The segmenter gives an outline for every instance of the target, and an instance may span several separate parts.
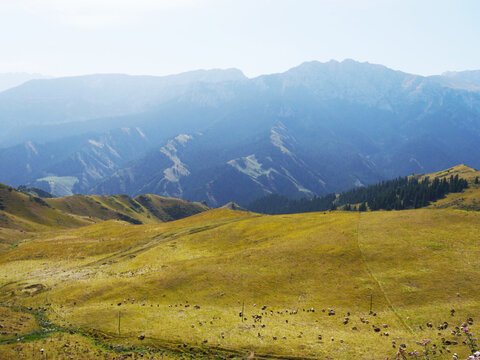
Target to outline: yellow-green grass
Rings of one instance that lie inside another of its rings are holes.
[[[59,228],[69,228],[87,225],[87,224],[92,223],[61,212],[49,206],[41,199],[30,197],[6,185],[0,184],[0,197],[2,205],[2,209],[0,212],[0,227],[31,231],[40,230],[44,227]]]
[[[37,324],[33,315],[27,313],[19,312],[13,310],[5,307],[0,307],[0,340],[4,339],[13,338],[17,338],[22,335],[33,331],[39,328]]]
[[[120,349],[117,348],[113,351],[100,346],[87,337],[76,334],[62,333],[55,333],[47,338],[40,338],[24,342],[14,342],[10,344],[5,344],[0,346],[0,359],[53,359],[78,360],[93,359],[116,360],[122,359],[163,360],[178,359],[181,357],[174,354],[163,353],[156,351],[150,351],[146,349],[135,351]]]
[[[208,209],[208,207],[202,204],[178,199],[166,198],[154,195],[142,195],[132,200],[128,195],[115,195],[105,196],[93,195],[91,196],[79,195],[49,199],[44,199],[48,204],[64,213],[81,216],[91,221],[99,222],[100,221],[116,219],[126,219],[121,216],[133,219],[145,224],[169,221],[199,213]]]
[[[392,342],[406,344],[408,350],[420,349],[416,342],[429,337],[440,345],[439,338],[458,339],[449,333],[454,326],[480,313],[480,249],[480,213],[455,210],[437,210],[427,209],[392,212],[333,212],[271,216],[217,209],[174,222],[134,226],[116,220],[81,228],[43,234],[10,250],[0,258],[0,301],[7,304],[47,307],[47,316],[58,325],[105,334],[116,344],[140,346],[145,345],[172,347],[186,343],[188,347],[229,349],[239,354],[336,359],[384,359],[395,354]],[[431,321],[436,327],[445,320],[450,324],[447,330],[429,329],[425,324]],[[466,346],[455,345],[450,350],[463,356],[467,354]],[[262,322],[253,322],[254,314],[262,315]],[[30,293],[24,290],[34,284],[38,290]],[[376,316],[369,314],[371,297]],[[335,316],[328,316],[328,308],[335,309]],[[374,332],[372,325],[380,326],[381,332]],[[238,316],[244,306],[244,320]],[[456,310],[454,318],[449,314],[452,308]],[[141,334],[145,334],[145,340],[136,339]],[[120,312],[120,336],[117,330]],[[349,324],[342,323],[347,315]]]
[[[469,183],[474,181],[477,176],[480,176],[480,171],[477,170],[464,164],[460,164],[451,168],[436,172],[424,175],[415,175],[418,177],[423,178],[427,176],[431,178],[431,179],[436,178],[442,179],[445,178],[449,179],[451,175],[455,176],[457,175],[461,178],[466,179]]]
[[[480,211],[480,184],[475,184],[475,178],[480,178],[480,171],[462,164],[439,172],[418,176],[421,179],[427,176],[431,179],[436,178],[442,179],[447,177],[447,181],[452,176],[458,175],[459,177],[467,180],[470,187],[459,193],[451,193],[446,195],[445,198],[437,200],[437,201],[428,206],[431,208],[454,208],[459,209]]]
[[[60,198],[42,199],[27,195],[9,186],[0,184],[0,255],[21,242],[52,232],[51,238],[55,237],[56,232],[78,228],[108,220],[119,220],[138,224],[142,223],[153,224],[185,217],[205,211],[209,208],[204,204],[175,199],[165,198],[153,195],[142,195],[132,200],[128,195],[100,196],[89,196],[77,195]],[[83,244],[78,243],[70,248],[71,252],[78,248],[82,248]],[[38,258],[40,254],[34,254]]]
[[[0,184],[0,227],[29,231],[40,231],[80,227],[107,220],[120,220],[139,223],[155,223],[170,221],[189,216],[208,210],[208,207],[204,204],[177,199],[160,197],[155,195],[142,195],[132,199],[126,195],[92,196],[77,195],[58,198],[46,199],[29,196],[9,186]]]

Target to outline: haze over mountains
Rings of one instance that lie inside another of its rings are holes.
[[[20,85],[31,80],[36,79],[47,79],[51,77],[39,74],[21,73],[0,73],[0,92]]]
[[[13,186],[26,185],[35,186],[58,195],[83,194],[127,194],[131,196],[148,193],[197,201],[205,200],[213,207],[232,201],[243,205],[256,198],[269,193],[277,193],[290,197],[309,197],[343,190],[403,175],[430,172],[463,163],[479,168],[480,161],[480,71],[468,71],[425,77],[392,70],[380,65],[345,60],[325,63],[308,62],[282,73],[248,79],[237,69],[198,71],[164,77],[113,75],[97,75],[32,81],[0,93],[0,181]]]

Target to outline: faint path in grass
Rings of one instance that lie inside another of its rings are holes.
[[[235,222],[245,220],[244,216],[219,222],[212,224],[186,228],[172,233],[166,232],[156,235],[145,242],[141,242],[103,258],[83,265],[82,267],[89,267],[97,265],[101,265],[110,261],[114,262],[129,258],[132,256],[136,256],[161,244],[164,244],[172,241],[184,236],[192,235],[200,232],[212,230]]]
[[[381,283],[377,278],[371,269],[369,265],[365,255],[361,248],[360,243],[360,224],[362,215],[360,211],[358,215],[357,230],[357,237],[356,235],[357,246],[359,251],[366,270],[370,276],[375,282],[378,286],[387,304],[390,309],[395,315],[406,330],[412,334],[413,334],[413,331],[409,325],[405,321],[397,311],[393,305]]]

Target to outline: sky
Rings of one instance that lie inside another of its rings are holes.
[[[480,1],[476,0],[0,0],[0,73],[13,72],[39,73],[54,76],[64,76],[94,73],[116,73],[165,75],[197,69],[226,68],[239,68],[249,77],[284,71],[303,62],[314,60],[322,61],[352,59],[385,65],[391,68],[421,75],[439,74],[448,70],[454,71],[480,69]]]

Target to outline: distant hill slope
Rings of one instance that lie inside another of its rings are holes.
[[[21,73],[0,73],[0,92],[4,91],[11,88],[16,87],[31,80],[38,79],[46,79],[50,77],[39,74]]]
[[[54,198],[55,196],[44,190],[37,188],[34,187],[20,186],[17,190],[22,192],[27,195],[42,198]]]
[[[456,166],[440,171],[427,174],[413,175],[415,177],[422,179],[426,177],[433,179],[438,178],[438,179],[449,178],[450,176],[454,176],[458,175],[461,178],[466,179],[469,183],[473,183],[475,181],[476,177],[480,176],[480,171],[472,167],[468,166],[464,164],[461,164]]]
[[[74,228],[108,220],[122,220],[133,224],[154,223],[176,220],[207,210],[207,206],[201,204],[178,199],[164,198],[154,195],[142,195],[134,199],[126,195],[104,196],[87,196],[79,195],[57,198],[42,198],[25,194],[6,185],[0,184],[0,228],[9,229],[15,229],[28,232],[49,230]]]
[[[126,195],[94,196],[76,195],[72,196],[45,200],[49,205],[66,213],[78,216],[87,217],[95,222],[107,220],[121,220],[129,222],[133,224],[150,223],[155,223],[176,220],[193,215],[208,209],[208,207],[202,204],[178,199],[160,197],[155,195],[141,195],[133,199]]]
[[[29,196],[9,186],[0,184],[0,227],[14,229],[19,229],[25,231],[39,231],[51,228],[57,229],[62,228],[73,228],[93,223],[90,221],[73,216],[51,206],[43,199],[36,197]]]
[[[238,211],[247,211],[246,209],[234,202],[229,202],[221,207],[221,208],[226,209]]]
[[[448,194],[442,199],[436,201],[429,205],[429,208],[452,208],[456,209],[480,211],[480,183],[476,183],[476,179],[478,178],[480,182],[480,171],[465,165],[460,165],[449,169],[427,175],[433,178],[443,178],[457,175],[469,181],[469,187],[460,193],[454,193]]]

